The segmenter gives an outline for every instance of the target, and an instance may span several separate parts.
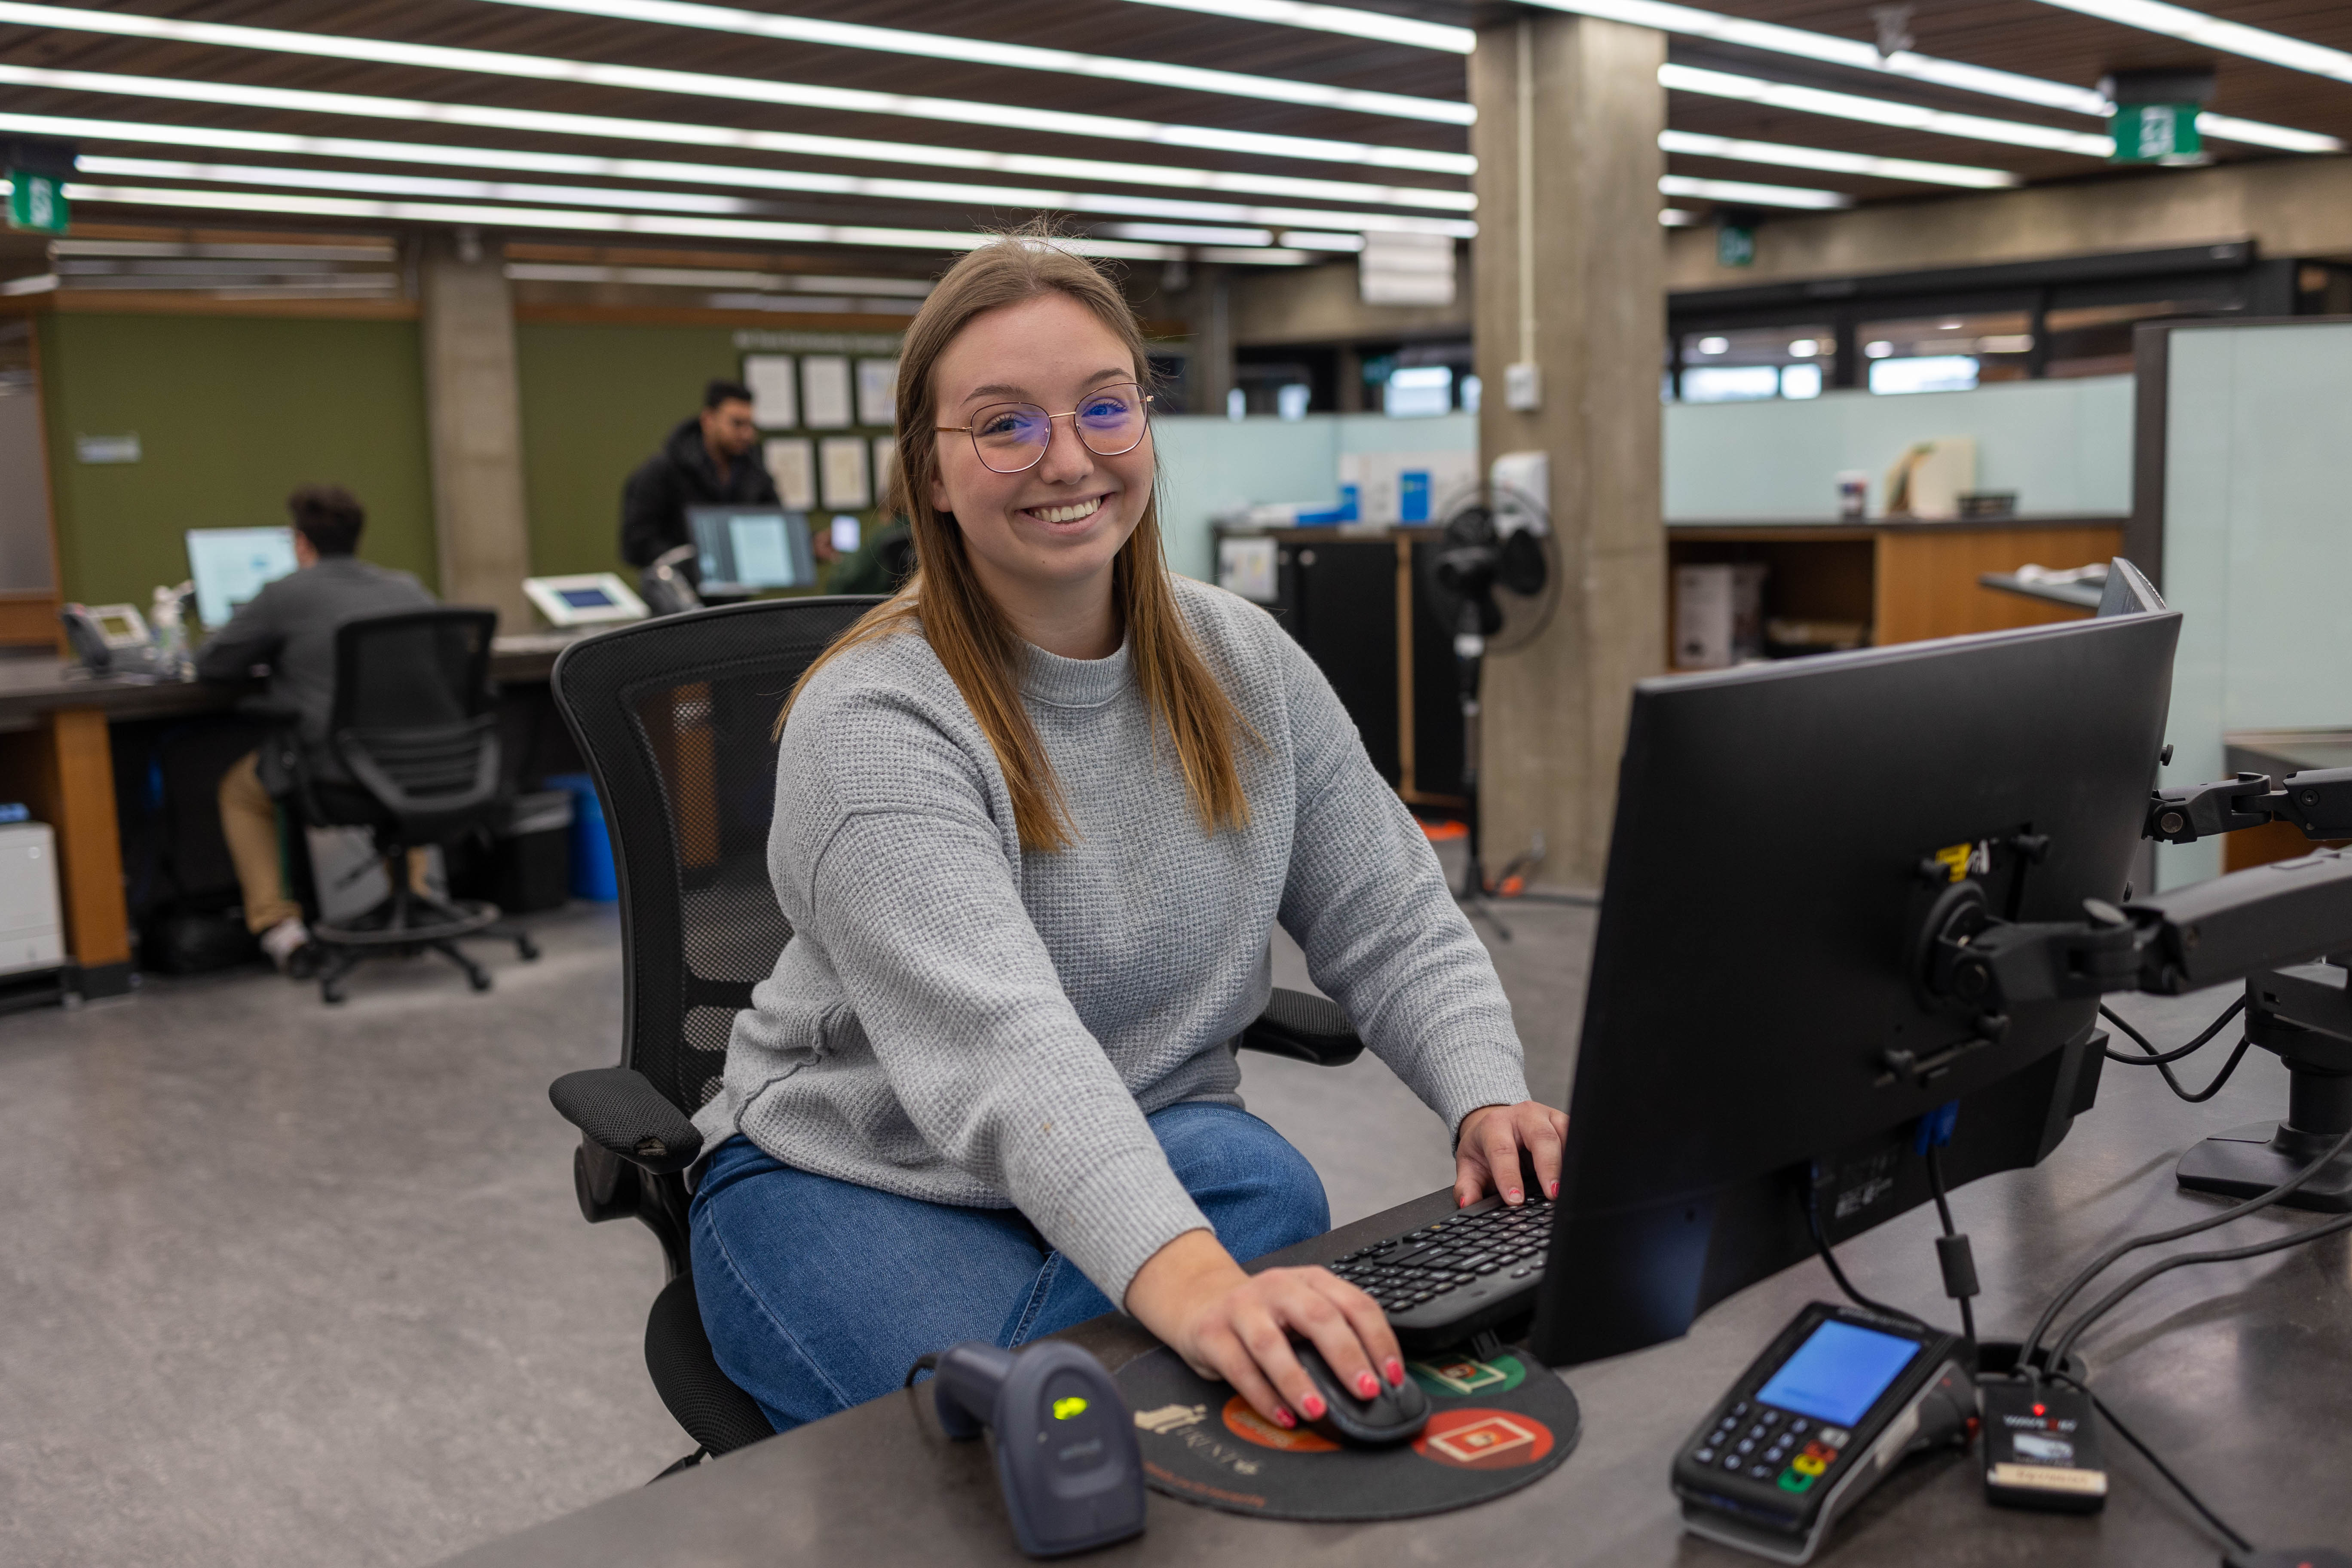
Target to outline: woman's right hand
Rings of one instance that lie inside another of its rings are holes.
[[[1365,1399],[1402,1384],[1406,1374],[1398,1343],[1382,1310],[1368,1294],[1318,1267],[1276,1268],[1249,1276],[1207,1230],[1193,1230],[1165,1245],[1132,1278],[1125,1309],[1203,1376],[1224,1379],[1265,1418],[1286,1428],[1326,1413],[1291,1344],[1293,1332],[1315,1344],[1343,1385]]]

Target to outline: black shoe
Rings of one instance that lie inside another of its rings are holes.
[[[321,952],[318,942],[309,942],[298,948],[289,956],[284,972],[289,978],[299,982],[307,982],[316,977],[320,966]]]

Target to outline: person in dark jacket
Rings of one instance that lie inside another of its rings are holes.
[[[298,571],[268,584],[203,644],[195,657],[196,674],[207,681],[240,682],[258,665],[269,669],[265,711],[295,722],[306,746],[322,746],[331,715],[335,680],[335,633],[346,621],[432,606],[436,600],[412,574],[362,562],[354,554],[365,518],[360,501],[340,486],[305,486],[289,496]],[[277,802],[260,776],[258,751],[241,757],[224,775],[217,794],[221,822],[243,891],[246,921],[277,966],[300,978],[309,966],[310,936],[299,906],[286,889],[280,857]],[[412,878],[422,868],[421,856],[412,856]]]
[[[733,382],[715,379],[707,384],[701,414],[679,423],[655,455],[635,468],[625,483],[622,503],[621,553],[629,564],[642,568],[675,547],[691,542],[687,509],[702,505],[775,505],[779,500],[777,489],[757,450],[759,437],[749,389]]]

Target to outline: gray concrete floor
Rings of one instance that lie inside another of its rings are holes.
[[[10,1194],[0,1239],[0,1563],[47,1568],[420,1564],[642,1483],[691,1447],[654,1395],[641,1362],[644,1313],[662,1279],[656,1244],[638,1226],[584,1226],[570,1188],[571,1131],[547,1104],[546,1085],[561,1072],[616,1058],[620,999],[617,926],[609,910],[578,908],[531,921],[546,952],[537,964],[480,943],[498,989],[479,997],[437,961],[363,967],[341,1009],[261,971],[152,984],[132,1001],[0,1017],[0,1191]],[[1249,1054],[1244,1094],[1322,1171],[1339,1222],[1451,1183],[1444,1129],[1376,1059],[1325,1070]],[[1561,1095],[1580,1001],[1589,910],[1515,905],[1513,943],[1492,942],[1521,1023],[1538,1093]],[[1286,942],[1276,962],[1282,984],[1305,986],[1304,963]]]
[[[643,1314],[662,1278],[656,1245],[638,1226],[583,1225],[570,1188],[571,1131],[547,1104],[545,1086],[562,1071],[614,1059],[619,1016],[618,931],[610,910],[582,908],[533,921],[546,956],[530,966],[485,945],[499,989],[478,997],[439,964],[372,965],[341,1010],[260,972],[154,984],[131,1002],[0,1017],[0,1563],[42,1568],[421,1564],[642,1483],[690,1446],[659,1404],[642,1369]],[[1244,1057],[1244,1095],[1321,1171],[1341,1223],[1451,1183],[1444,1128],[1376,1059],[1325,1070],[1254,1054]],[[1517,903],[1505,912],[1516,940],[1489,940],[1524,1037],[1534,1091],[1558,1104],[1570,1080],[1594,912],[1583,907]],[[2223,999],[2208,996],[2125,1006],[2163,1039],[2180,1039]],[[1286,942],[1276,955],[1278,981],[1303,986],[1304,964]],[[2189,1065],[2198,1084],[2218,1065],[2219,1052]],[[2256,1054],[2244,1071],[2256,1080],[2277,1065]]]

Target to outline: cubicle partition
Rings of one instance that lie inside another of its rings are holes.
[[[2139,328],[2137,337],[2138,501],[2131,531],[2169,603],[2184,612],[2168,735],[2175,749],[2163,780],[2176,785],[2229,776],[2231,736],[2260,731],[2276,752],[2279,733],[2352,729],[2352,618],[2344,601],[2352,569],[2352,489],[2346,476],[2352,435],[2352,320],[2305,318],[2237,323],[2189,321]],[[2224,867],[2225,840],[2158,848],[2158,886],[2171,888],[2217,875]]]

